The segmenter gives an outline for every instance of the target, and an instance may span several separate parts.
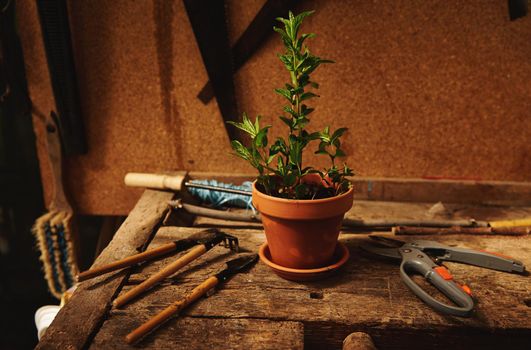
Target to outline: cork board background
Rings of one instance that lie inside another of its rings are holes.
[[[314,53],[338,62],[319,69],[313,78],[322,85],[310,128],[320,129],[329,124],[334,128],[345,126],[349,128],[344,141],[348,164],[362,176],[408,177],[437,177],[494,180],[531,181],[531,14],[512,22],[508,18],[507,0],[389,1],[305,0],[294,10],[315,9],[317,13],[306,21],[302,31],[319,34],[309,45]],[[208,79],[182,1],[115,1],[68,1],[81,100],[89,147],[89,154],[65,159],[66,189],[77,212],[93,214],[126,214],[138,197],[140,191],[123,186],[123,176],[130,171],[152,172],[174,170],[234,172],[252,172],[251,168],[230,154],[229,141],[215,100],[204,106],[195,96]],[[275,55],[281,50],[280,41],[273,32],[269,39],[234,77],[239,110],[264,116],[264,122],[273,124],[273,136],[285,130],[278,118],[283,101],[272,90],[287,81],[287,74]],[[20,34],[24,51],[30,95],[37,113],[49,113],[54,107],[35,3],[20,0],[17,4]],[[228,25],[231,42],[235,42],[263,4],[263,0],[227,0]],[[42,122],[34,117],[46,201],[52,190],[45,154]],[[325,159],[308,155],[308,164],[325,165]]]

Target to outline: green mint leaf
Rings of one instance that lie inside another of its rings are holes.
[[[282,157],[278,157],[277,164],[277,170],[279,173],[279,175],[283,177],[285,173],[285,168],[284,164],[283,159]]]
[[[333,140],[337,139],[343,135],[348,129],[349,128],[338,128],[333,134],[331,138]]]
[[[303,93],[300,97],[300,100],[301,102],[308,99],[315,97],[319,97],[319,95],[317,95],[311,92],[307,92]]]
[[[313,112],[314,110],[314,108],[309,108],[305,105],[303,104],[301,107],[301,114],[305,116],[306,116]]]
[[[305,34],[302,34],[298,42],[297,49],[300,50],[302,49],[302,46],[305,40],[311,38],[315,37],[316,35],[313,33],[309,33]]]
[[[286,112],[290,114],[295,117],[299,116],[298,115],[297,112],[296,112],[289,106],[285,106],[284,105],[283,110]]]
[[[314,132],[312,133],[307,135],[306,138],[309,140],[307,141],[315,140],[319,139],[320,133],[318,132]]]
[[[279,118],[287,125],[291,128],[289,129],[293,128],[293,124],[292,119],[284,117],[285,116],[280,116]]]
[[[232,142],[231,140],[231,145],[232,149],[236,152],[235,154],[240,157],[246,160],[250,161],[252,158],[252,156],[250,152],[241,142],[237,140],[233,140]]]
[[[285,89],[276,88],[275,91],[278,94],[284,97],[291,103],[292,101],[292,95],[290,91]]]
[[[263,148],[267,146],[268,142],[267,136],[268,130],[270,127],[271,126],[267,126],[259,131],[256,136],[254,140],[254,142],[255,146],[259,148]]]
[[[341,149],[337,149],[335,155],[335,157],[345,157],[346,155]]]

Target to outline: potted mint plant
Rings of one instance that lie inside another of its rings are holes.
[[[305,43],[316,34],[299,34],[300,28],[304,18],[312,14],[313,11],[294,15],[290,11],[288,18],[278,18],[284,28],[273,27],[280,36],[286,51],[278,56],[289,73],[290,81],[283,87],[274,90],[288,102],[283,108],[284,114],[280,118],[287,127],[287,137],[279,137],[270,145],[268,138],[268,132],[271,126],[260,126],[260,115],[252,122],[244,112],[242,122],[229,122],[233,125],[248,134],[251,143],[247,146],[234,139],[231,144],[235,154],[249,162],[258,172],[258,176],[253,185],[253,204],[261,214],[271,258],[274,263],[287,268],[300,269],[316,269],[330,264],[336,248],[339,231],[344,214],[351,208],[353,201],[353,193],[352,184],[345,178],[354,174],[346,164],[338,165],[338,158],[345,157],[340,140],[347,128],[340,128],[334,131],[327,127],[323,131],[313,132],[308,131],[310,116],[314,110],[308,103],[313,99],[319,97],[315,92],[319,86],[310,76],[320,65],[333,62],[311,54]],[[305,165],[303,155],[312,143],[316,145],[315,153],[329,157],[330,167],[321,170]]]

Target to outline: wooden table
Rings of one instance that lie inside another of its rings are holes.
[[[259,261],[248,273],[238,274],[212,295],[199,301],[143,340],[138,346],[147,348],[226,349],[299,349],[303,348],[328,349],[341,348],[343,339],[352,332],[361,331],[370,334],[378,348],[502,348],[527,348],[531,339],[531,286],[529,277],[451,263],[447,264],[456,279],[470,286],[477,300],[476,312],[470,319],[440,315],[418,300],[400,280],[397,265],[365,254],[357,246],[367,240],[367,233],[343,233],[339,238],[350,248],[351,258],[341,272],[323,281],[296,283],[280,279]],[[125,335],[172,302],[180,298],[210,275],[221,269],[232,253],[222,247],[215,248],[142,297],[118,310],[111,308],[111,301],[174,259],[170,257],[133,269],[99,277],[81,284],[39,343],[38,348],[110,348],[114,349],[131,348],[123,340]],[[242,250],[255,251],[265,239],[261,227],[205,219],[197,220],[195,227],[160,226],[171,193],[146,191],[110,244],[97,259],[94,265],[100,265],[135,253],[138,248],[154,247],[189,235],[205,227],[221,227],[223,231],[239,237]],[[527,266],[531,266],[531,241],[530,237],[474,236],[452,235],[425,238],[466,247],[500,252],[521,259]],[[393,217],[406,216],[410,218],[424,214],[429,204],[382,203],[356,202],[353,213],[367,217],[384,213]],[[456,217],[474,214],[478,220],[488,214],[489,218],[503,218],[515,213],[520,216],[531,215],[529,208],[510,210],[463,207],[453,212]]]

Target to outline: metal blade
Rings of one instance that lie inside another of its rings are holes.
[[[399,240],[386,237],[382,236],[370,235],[369,238],[385,246],[389,247],[393,247],[397,248],[400,247],[406,243],[406,242]]]
[[[220,231],[216,229],[208,229],[196,233],[186,238],[180,240],[174,241],[177,251],[183,251],[189,249],[194,246],[206,242],[213,240],[220,234]]]
[[[236,273],[241,271],[250,266],[256,262],[258,258],[258,255],[254,253],[248,253],[244,254],[240,254],[236,259],[231,260],[226,263],[227,267],[232,273]]]
[[[378,247],[373,245],[367,244],[363,244],[359,246],[363,250],[372,254],[394,259],[401,260],[402,258],[401,254],[399,253],[397,248],[388,248]]]
[[[250,267],[255,264],[258,259],[258,254],[252,253],[248,253],[244,254],[240,254],[238,258],[231,260],[226,263],[227,268],[215,275],[221,283],[226,281],[229,277],[246,269]]]

